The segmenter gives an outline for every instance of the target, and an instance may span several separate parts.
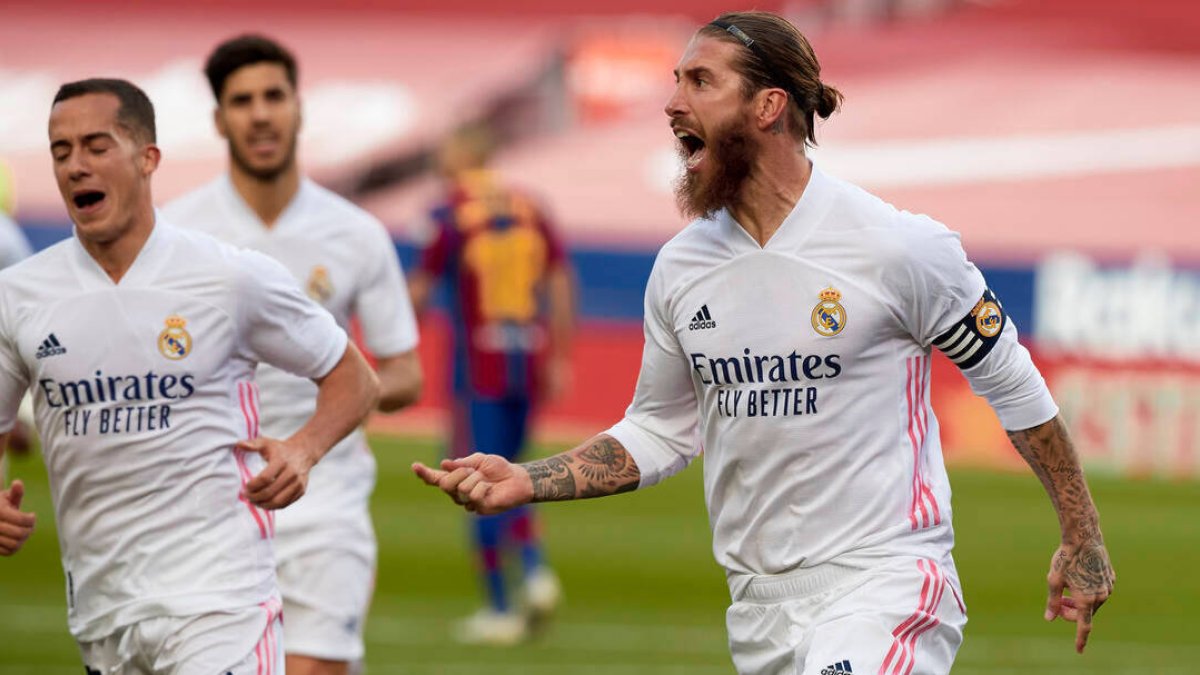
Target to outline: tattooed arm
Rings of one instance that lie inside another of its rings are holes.
[[[637,465],[620,443],[610,436],[601,434],[574,449],[555,456],[520,465],[528,472],[533,488],[533,501],[556,501],[597,497],[631,491],[637,488],[640,480],[640,472]]]
[[[500,456],[477,453],[459,460],[443,460],[440,471],[416,462],[412,467],[415,473],[428,484],[440,488],[456,502],[469,510],[483,514],[498,513],[529,502],[558,501],[597,497],[631,491],[637,488],[641,474],[633,459],[619,442],[604,433],[578,447],[551,457],[522,464],[512,464]]]
[[[1008,432],[1010,440],[1044,485],[1058,516],[1062,535],[1061,544],[1052,559],[1048,577],[1049,595],[1045,617],[1049,621],[1059,616],[1077,623],[1076,650],[1081,653],[1086,645],[1091,629],[1092,616],[1111,594],[1115,577],[1100,531],[1097,511],[1092,499],[1076,453],[1061,418],[1057,416],[1047,422],[1027,430]],[[1063,589],[1069,589],[1070,597],[1063,597]]]

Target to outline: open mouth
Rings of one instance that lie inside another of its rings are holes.
[[[685,164],[688,169],[693,169],[697,167],[702,160],[705,154],[706,146],[705,142],[699,137],[684,129],[676,129],[675,134],[681,145],[685,159]]]
[[[277,134],[271,133],[260,133],[249,138],[248,146],[253,152],[261,154],[268,154],[275,151],[279,145],[279,138]]]
[[[82,212],[88,212],[96,210],[106,197],[105,192],[94,190],[80,190],[72,194],[72,200],[77,209]]]

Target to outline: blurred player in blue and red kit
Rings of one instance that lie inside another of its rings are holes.
[[[446,281],[453,329],[453,412],[449,454],[456,458],[478,451],[514,458],[525,444],[531,415],[538,402],[557,397],[566,388],[569,375],[568,352],[573,322],[573,284],[567,258],[551,223],[530,197],[505,186],[496,174],[486,168],[493,144],[489,130],[475,123],[453,132],[439,150],[438,163],[447,184],[444,199],[428,215],[428,241],[408,284],[418,313],[429,304],[432,288],[440,281]],[[555,608],[561,595],[558,580],[544,561],[539,531],[533,512],[527,506],[499,516],[473,516],[474,535],[489,605],[460,624],[457,637],[468,643],[511,644],[521,641]],[[519,553],[523,576],[517,604],[509,597],[503,569],[507,551]]]

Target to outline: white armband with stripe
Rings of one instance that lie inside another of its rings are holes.
[[[966,317],[936,338],[932,343],[963,371],[974,393],[986,399],[998,416],[1003,427],[1011,431],[1029,429],[1050,420],[1059,412],[1043,378],[1033,362],[1028,350],[1019,342],[1016,327],[1003,312],[1002,306],[990,290],[985,290],[983,296]]]

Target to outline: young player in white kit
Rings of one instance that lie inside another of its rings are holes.
[[[856,187],[813,169],[803,150],[813,140],[814,116],[829,117],[842,97],[819,79],[819,67],[808,43],[794,27],[770,13],[729,13],[699,30],[678,64],[676,93],[665,107],[687,168],[677,190],[684,210],[699,217],[660,251],[646,291],[644,357],[634,400],[621,422],[577,449],[537,462],[517,466],[483,454],[443,464],[441,471],[415,464],[417,474],[475,512],[494,512],[517,503],[598,496],[649,486],[679,471],[702,451],[715,557],[726,571],[733,600],[726,620],[734,664],[741,673],[876,673],[894,675],[948,673],[967,617],[953,561],[950,494],[928,391],[931,347],[942,349],[994,408],[1017,448],[1042,480],[1059,515],[1063,537],[1052,561],[1047,616],[1077,621],[1076,649],[1085,645],[1093,613],[1111,592],[1113,576],[1085,480],[1046,386],[978,270],[966,259],[956,235],[932,220],[897,210]]]
[[[344,329],[356,317],[366,346],[376,357],[382,392],[379,409],[390,412],[416,401],[421,385],[415,320],[394,246],[382,224],[361,209],[300,175],[295,153],[300,118],[295,59],[278,43],[260,36],[240,36],[216,46],[205,67],[217,104],[214,115],[219,133],[229,142],[230,172],[169,204],[163,211],[172,223],[204,231],[221,239],[266,253],[284,264],[314,299],[325,307]],[[362,431],[357,429],[333,449],[313,471],[305,499],[279,514],[276,547],[279,580],[287,623],[285,642],[289,672],[293,675],[338,675],[363,656],[363,628],[375,583],[376,541],[368,507],[376,476],[375,462]],[[314,406],[316,391],[309,380],[263,365],[258,370],[265,434],[285,435],[300,427]]]
[[[365,360],[327,313],[303,295],[287,271],[271,258],[173,227],[153,210],[150,179],[159,162],[152,105],[140,89],[123,80],[87,80],[62,86],[51,109],[49,132],[55,175],[76,235],[0,273],[0,448],[24,390],[31,389],[58,525],[71,629],[89,673],[198,675],[282,673],[280,605],[272,546],[276,512],[304,494],[310,469],[332,446],[360,423],[377,399],[378,384]],[[262,360],[317,381],[318,403],[305,426],[282,440],[260,436],[255,366]],[[13,555],[33,530],[34,517],[19,510],[25,486],[16,481],[0,495],[0,554]]]

